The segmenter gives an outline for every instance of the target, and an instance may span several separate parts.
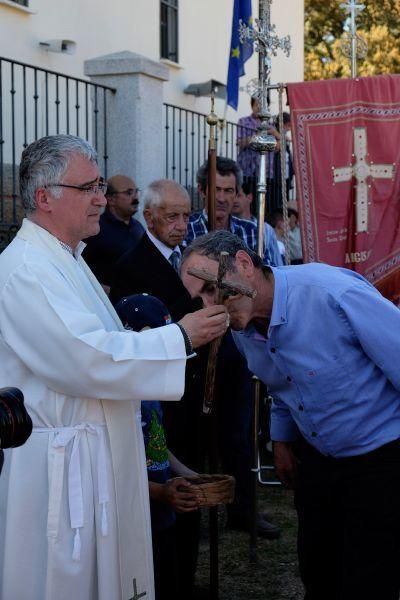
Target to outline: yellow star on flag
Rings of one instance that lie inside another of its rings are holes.
[[[240,56],[240,51],[239,46],[235,48],[232,48],[232,50],[231,54],[232,58],[239,58]]]

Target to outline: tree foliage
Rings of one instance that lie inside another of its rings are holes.
[[[348,35],[343,31],[348,16],[344,9],[340,7],[344,0],[305,0],[305,80],[349,77],[351,73],[350,60],[342,52],[342,41]],[[363,76],[400,72],[400,50],[398,42],[400,31],[400,0],[364,0],[365,8],[357,17],[357,33],[364,39],[368,46],[368,51],[366,57],[357,61],[358,75]]]

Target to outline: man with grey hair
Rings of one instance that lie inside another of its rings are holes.
[[[308,600],[398,600],[400,591],[400,371],[398,363],[400,348],[400,311],[359,274],[349,270],[318,263],[274,268],[264,267],[258,256],[250,252],[239,239],[228,232],[215,232],[196,240],[183,256],[182,279],[193,297],[200,296],[205,306],[213,306],[215,295],[213,285],[189,275],[189,268],[204,269],[216,276],[220,251],[229,253],[229,264],[226,278],[256,291],[254,298],[238,295],[228,297],[226,301],[236,344],[247,360],[250,370],[268,386],[273,398],[271,426],[276,472],[284,484],[295,489],[295,504],[298,515],[298,548],[300,571]]]
[[[167,306],[174,321],[179,320],[188,310],[188,301],[189,295],[182,284],[178,273],[181,255],[181,246],[186,236],[190,212],[190,199],[186,190],[177,182],[166,179],[153,181],[143,192],[143,215],[147,225],[146,233],[137,245],[125,254],[117,263],[114,273],[110,294],[110,299],[115,304],[121,297],[136,293],[145,292],[160,298]]]
[[[186,358],[194,346],[205,343],[226,330],[226,313],[223,307],[184,316],[178,325],[170,325],[138,334],[124,329],[105,293],[81,257],[83,246],[81,240],[98,232],[100,215],[106,203],[104,195],[107,186],[100,176],[93,147],[78,137],[58,134],[37,140],[23,151],[20,167],[20,191],[27,215],[17,236],[0,257],[0,385],[9,385],[9,379],[22,390],[33,421],[33,434],[25,446],[9,451],[0,488],[0,597],[5,599],[64,600],[71,598],[90,600],[121,600],[139,594],[154,599],[146,468],[141,427],[140,401],[149,399],[176,400],[183,395]]]

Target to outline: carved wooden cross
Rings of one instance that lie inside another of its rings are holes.
[[[223,303],[228,296],[237,295],[244,295],[253,298],[256,296],[256,290],[238,282],[229,281],[214,275],[203,269],[199,269],[192,267],[188,269],[188,273],[191,275],[209,283],[216,285],[217,291],[220,290],[222,298],[215,298],[221,301],[218,303]]]
[[[133,581],[133,589],[134,593],[133,597],[128,600],[138,600],[143,597],[147,595],[147,593],[146,592],[138,593],[137,589],[136,578],[134,578]]]
[[[355,203],[356,207],[356,233],[368,232],[368,189],[371,185],[367,183],[368,178],[374,178],[391,179],[394,175],[394,164],[375,164],[371,161],[367,161],[368,152],[366,127],[358,127],[354,129],[354,148],[353,157],[355,157],[355,163],[345,167],[337,168],[332,167],[333,173],[334,183],[349,181],[354,177],[356,180],[356,199]]]
[[[228,281],[224,279],[227,271],[229,254],[226,252],[221,252],[219,262],[217,276],[202,269],[191,268],[187,269],[189,274],[209,283],[213,283],[216,287],[216,293],[215,298],[216,304],[223,304],[227,297],[234,295],[245,295],[252,298],[256,297],[256,290],[250,288],[240,283],[236,282]],[[222,338],[220,337],[211,342],[208,360],[203,403],[203,414],[210,414],[213,408],[217,354],[221,343]]]

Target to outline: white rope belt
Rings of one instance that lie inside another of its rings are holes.
[[[81,554],[80,528],[84,525],[82,480],[79,450],[79,445],[84,433],[98,436],[97,468],[98,500],[101,510],[101,532],[104,537],[108,534],[108,527],[106,505],[109,501],[109,493],[107,479],[105,443],[105,426],[86,423],[82,423],[74,426],[58,428],[47,427],[34,428],[33,433],[55,433],[51,444],[54,454],[52,473],[50,484],[48,513],[47,536],[52,537],[57,537],[61,505],[65,463],[65,450],[67,445],[73,441],[68,471],[68,496],[71,528],[75,530],[72,558],[79,562]]]

